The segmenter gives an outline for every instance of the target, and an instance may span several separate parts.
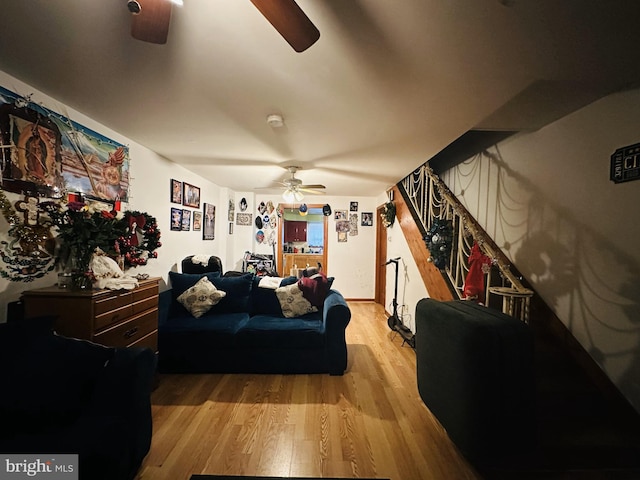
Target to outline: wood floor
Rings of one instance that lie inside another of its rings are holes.
[[[480,478],[458,452],[418,395],[415,372],[415,353],[387,328],[383,308],[371,302],[350,302],[352,320],[346,331],[349,356],[347,373],[343,376],[315,375],[163,375],[152,396],[154,429],[151,449],[136,478],[140,480],[187,480],[193,473],[239,475],[368,478],[388,478],[392,480],[451,479],[459,480]]]

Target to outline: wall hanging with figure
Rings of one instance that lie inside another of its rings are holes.
[[[2,185],[4,190],[20,194],[29,193],[52,198],[61,198],[67,192],[78,192],[89,198],[111,201],[128,201],[129,179],[129,156],[128,147],[105,137],[79,124],[32,101],[30,96],[21,96],[0,86],[0,159],[2,163]]]

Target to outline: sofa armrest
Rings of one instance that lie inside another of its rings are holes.
[[[323,324],[326,335],[326,347],[330,369],[329,373],[332,375],[342,375],[346,369],[347,363],[347,351],[345,335],[345,330],[350,321],[351,313],[346,301],[342,295],[337,290],[330,290],[324,302],[323,311]]]
[[[88,417],[111,417],[122,421],[130,433],[111,439],[115,442],[129,442],[129,458],[124,460],[130,467],[131,471],[135,472],[150,449],[152,430],[151,393],[157,360],[155,353],[150,348],[117,348],[113,357],[104,368],[103,375],[97,380],[91,401],[84,413]]]

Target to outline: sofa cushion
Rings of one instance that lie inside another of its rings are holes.
[[[238,331],[246,324],[249,319],[248,313],[231,313],[215,315],[204,315],[199,318],[195,318],[185,311],[183,315],[174,317],[162,325],[159,331],[159,355],[162,360],[164,347],[169,347],[174,354],[176,350],[184,350],[186,355],[192,354],[194,349],[206,352],[211,349],[221,348],[225,349],[232,348],[235,343],[235,337]]]
[[[250,297],[252,289],[254,275],[251,272],[243,275],[235,277],[218,277],[210,279],[213,284],[217,289],[225,292],[226,296],[207,313],[210,314],[246,312],[250,312]]]
[[[206,276],[199,280],[196,284],[188,289],[180,295],[177,299],[195,318],[199,318],[208,311],[222,299],[226,296],[225,292],[217,289]]]
[[[257,315],[250,318],[236,334],[236,346],[243,348],[267,349],[271,348],[279,350],[323,348],[325,339],[322,320],[319,313],[314,313],[303,318],[285,318],[266,315]]]
[[[298,283],[277,288],[275,292],[280,304],[284,317],[289,318],[297,317],[318,311],[317,307],[313,306],[303,295],[303,293]]]
[[[279,316],[282,316],[282,309],[274,288],[265,288],[259,286],[263,277],[256,276],[253,281],[253,284],[251,292],[251,315],[263,314]],[[281,279],[278,287],[288,286],[297,282],[298,278],[294,276],[290,276]]]

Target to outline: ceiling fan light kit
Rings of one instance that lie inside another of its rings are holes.
[[[296,189],[291,188],[293,189],[288,189],[284,191],[282,196],[284,200],[290,203],[293,202],[299,202],[303,200],[304,196],[301,192]]]

